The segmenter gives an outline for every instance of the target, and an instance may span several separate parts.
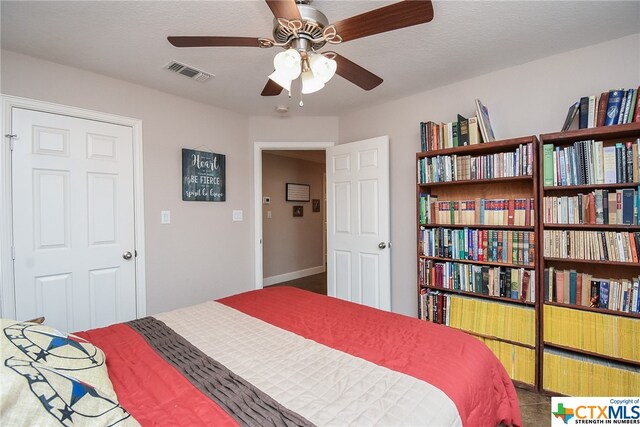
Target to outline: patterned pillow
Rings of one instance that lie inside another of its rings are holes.
[[[63,334],[52,328],[40,324],[0,319],[0,356],[1,360],[0,375],[3,379],[0,384],[0,425],[38,425],[55,423],[53,417],[65,425],[139,425],[119,404],[108,375],[103,351],[77,336]]]

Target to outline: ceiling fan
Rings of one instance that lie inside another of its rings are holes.
[[[253,47],[268,48],[276,46],[287,50],[277,54],[274,60],[274,70],[261,93],[262,96],[277,96],[286,88],[290,93],[291,81],[300,76],[302,81],[301,93],[311,93],[320,89],[335,73],[365,90],[370,90],[381,84],[383,79],[337,53],[329,51],[318,53],[327,44],[337,44],[389,31],[429,22],[433,19],[433,7],[430,0],[404,0],[330,24],[325,15],[310,5],[311,0],[265,0],[274,16],[273,39],[267,38],[212,36],[168,36],[168,40],[174,47]]]

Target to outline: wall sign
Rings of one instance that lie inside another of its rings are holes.
[[[213,201],[217,202],[226,200],[225,184],[225,155],[209,152],[186,149],[182,149],[182,176],[183,182],[182,201]]]
[[[305,184],[286,183],[286,201],[295,201],[310,202],[310,186]]]

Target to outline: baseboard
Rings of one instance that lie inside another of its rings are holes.
[[[325,265],[287,273],[266,278],[263,279],[263,286],[267,286],[300,278],[321,273],[326,272]]]

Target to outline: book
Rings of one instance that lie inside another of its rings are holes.
[[[616,183],[623,183],[627,181],[624,178],[624,173],[626,169],[623,165],[623,160],[627,158],[624,152],[626,149],[622,143],[615,143],[616,163]]]
[[[577,274],[576,270],[570,270],[569,273],[569,303],[572,304],[576,304],[577,298]]]
[[[624,92],[623,90],[611,90],[609,93],[606,116],[604,125],[607,126],[618,124],[618,120]]]
[[[576,287],[575,304],[584,305],[582,304],[583,298],[583,288],[582,290],[583,278],[584,274],[578,273],[576,273]]]
[[[564,289],[563,290],[563,300],[558,302],[562,302],[566,304],[569,304],[570,300],[570,277],[571,275],[569,270],[564,270],[563,272],[562,270],[563,279],[562,281]]]
[[[635,190],[631,189],[622,189],[622,224],[629,225],[634,224],[634,214],[635,194]]]
[[[458,130],[458,146],[464,146],[469,145],[469,131],[468,120],[462,116],[458,114],[457,118],[458,120],[457,124]]]
[[[480,129],[479,128],[478,121],[477,117],[471,117],[467,119],[468,123],[469,145],[474,145],[478,144],[482,142],[481,137]]]
[[[452,147],[457,147],[461,144],[459,144],[458,123],[457,122],[453,122],[448,124],[449,129],[450,133],[450,138]]]
[[[580,112],[579,117],[579,129],[583,129],[588,128],[589,110],[589,97],[582,97],[579,102],[579,108]]]
[[[599,294],[598,307],[608,309],[609,307],[609,299],[610,283],[607,281],[601,280],[599,284],[600,288],[599,289]]]
[[[611,184],[616,183],[617,178],[616,169],[616,146],[606,146],[603,148],[604,160],[603,158],[604,178],[604,184]]]
[[[633,122],[634,110],[635,110],[638,96],[638,90],[636,89],[629,89],[631,92],[631,100],[627,102],[628,108],[625,107],[625,117],[626,115],[625,123],[629,123]]]
[[[596,106],[597,108],[596,100],[596,96],[592,96],[594,95],[588,97],[588,122],[587,127],[590,128],[594,128],[596,125]]]
[[[531,298],[529,298],[530,286],[530,273],[528,270],[524,270],[522,274],[521,293],[520,300],[523,301],[527,300],[531,300]]]
[[[622,90],[623,96],[622,95],[622,100],[620,106],[617,124],[623,124],[624,122],[624,114],[625,108],[627,104],[627,99],[629,95],[630,95],[628,91],[626,91]]]
[[[543,149],[543,164],[544,182],[544,186],[554,186],[554,177],[553,156],[554,148],[553,144],[544,144]]]
[[[599,307],[600,292],[600,288],[599,281],[595,279],[594,278],[591,282],[590,301],[589,299],[590,304],[589,306],[593,308],[595,308]]]
[[[603,92],[600,96],[598,104],[597,113],[596,126],[604,126],[606,114],[608,98],[609,96],[609,92]]]
[[[557,302],[563,303],[564,301],[564,275],[563,271],[556,271],[554,281],[556,285],[555,290],[555,297],[554,301]]]
[[[580,102],[578,101],[570,106],[564,123],[561,130],[563,132],[569,130],[569,129],[575,118],[579,109],[580,109]]]
[[[549,294],[550,286],[550,268],[545,268],[543,272],[544,295],[544,301],[552,301],[550,298],[550,292]]]
[[[633,118],[632,122],[640,122],[640,96],[636,96],[635,112]],[[640,88],[639,86],[636,90],[636,95],[639,91],[640,93]]]
[[[485,143],[494,141],[496,140],[492,126],[490,122],[488,109],[483,105],[479,99],[475,99],[476,106],[476,110],[480,129],[483,139]]]
[[[511,278],[511,293],[510,297],[513,299],[518,299],[520,294],[520,275],[518,270],[516,269],[512,269]]]

